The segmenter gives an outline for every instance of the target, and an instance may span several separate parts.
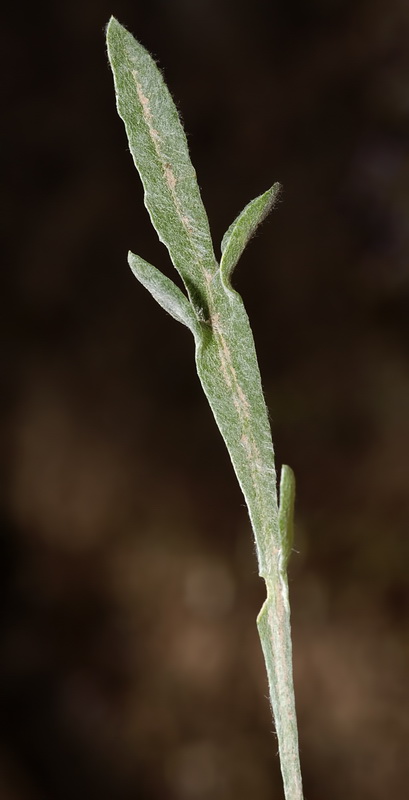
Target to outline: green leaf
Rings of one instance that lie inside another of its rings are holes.
[[[156,268],[138,256],[129,251],[128,256],[128,262],[133,273],[143,286],[145,286],[161,307],[167,311],[173,318],[187,326],[196,338],[200,339],[201,335],[200,323],[189,301],[179,288]]]
[[[223,281],[228,288],[230,285],[230,279],[234,269],[239,259],[249,240],[253,235],[258,227],[268,214],[275,202],[281,188],[279,183],[275,183],[270,189],[247,204],[239,215],[230,226],[224,236],[221,245],[222,256],[220,266]]]
[[[207,301],[211,329],[199,346],[196,354],[197,370],[216,421],[227,446],[234,469],[246,500],[256,542],[260,575],[266,577],[270,572],[275,549],[279,540],[278,510],[274,456],[268,415],[262,391],[261,380],[251,328],[242,299],[239,294],[226,291],[219,272],[208,287]]]
[[[200,291],[204,288],[206,281],[217,269],[207,216],[202,201],[196,178],[196,173],[191,163],[185,134],[172,98],[155,63],[149,54],[115,18],[111,18],[107,28],[107,43],[109,59],[113,70],[118,112],[124,122],[131,152],[144,187],[146,207],[160,239],[167,247],[173,263],[184,281],[190,295],[200,304]]]
[[[282,545],[282,571],[286,569],[293,547],[294,533],[294,514],[295,492],[295,478],[293,470],[287,465],[283,465],[281,470],[280,489],[279,521]]]

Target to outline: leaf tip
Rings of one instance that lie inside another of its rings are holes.
[[[141,261],[140,257],[136,255],[131,251],[129,250],[127,254],[127,261],[129,266],[135,277],[139,278],[139,274]]]
[[[282,191],[282,186],[283,185],[276,181],[268,191],[270,201],[266,215],[270,211],[275,204],[279,198]]]
[[[111,16],[105,28],[106,32],[107,39],[119,24],[118,20],[112,15]]]
[[[118,41],[123,35],[129,33],[125,28],[112,14],[106,26],[106,39],[108,47],[108,51],[114,44],[115,40]]]

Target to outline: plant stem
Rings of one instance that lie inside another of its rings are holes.
[[[249,203],[230,226],[222,241],[220,265],[215,257],[207,218],[189,155],[186,138],[171,96],[155,63],[148,52],[112,17],[107,28],[108,53],[114,76],[118,111],[125,124],[131,152],[145,189],[145,204],[161,241],[166,245],[173,263],[184,283],[186,294],[156,268],[131,252],[127,258],[135,275],[164,309],[189,328],[194,336],[197,372],[229,454],[246,502],[254,534],[260,574],[266,582],[267,596],[257,622],[267,670],[271,703],[275,720],[286,800],[302,800],[302,791],[293,683],[289,600],[286,568],[292,545],[293,528],[294,476],[288,467],[283,466],[278,505],[273,446],[252,332],[243,301],[230,283],[234,268],[249,239],[272,207],[279,190],[278,183]]]

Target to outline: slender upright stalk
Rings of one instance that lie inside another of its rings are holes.
[[[186,294],[151,264],[130,252],[128,259],[133,273],[164,309],[190,329],[194,337],[197,371],[217,424],[224,439],[237,477],[245,498],[254,534],[260,574],[266,582],[267,597],[257,620],[268,676],[269,688],[277,735],[286,800],[303,800],[293,684],[289,599],[286,567],[292,544],[292,525],[294,494],[294,476],[289,467],[283,467],[278,505],[274,452],[251,328],[241,297],[230,284],[233,271],[250,237],[272,207],[279,189],[278,183],[248,204],[230,227],[222,240],[220,265],[215,258],[206,214],[189,154],[186,139],[177,111],[159,70],[148,52],[112,17],[107,28],[108,54],[114,77],[118,111],[124,122],[132,155],[144,187],[146,208],[160,239],[165,245],[186,289]]]

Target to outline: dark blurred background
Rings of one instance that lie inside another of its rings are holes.
[[[1,509],[0,552],[0,800],[262,800],[282,798],[277,749],[254,618],[263,600],[247,515],[226,454],[195,375],[191,335],[159,309],[130,273],[125,257],[129,248],[172,274],[167,254],[151,228],[116,107],[104,43],[104,27],[112,12],[157,56],[182,114],[217,247],[225,229],[247,201],[278,180],[284,184],[280,203],[242,258],[236,279],[253,324],[278,460],[292,464],[298,479],[296,551],[290,567],[296,686],[305,793],[308,800],[380,800],[405,797],[409,778],[409,547],[409,5],[407,0],[147,0],[55,3],[10,4],[2,29],[5,193],[2,214],[9,240],[2,276]]]

